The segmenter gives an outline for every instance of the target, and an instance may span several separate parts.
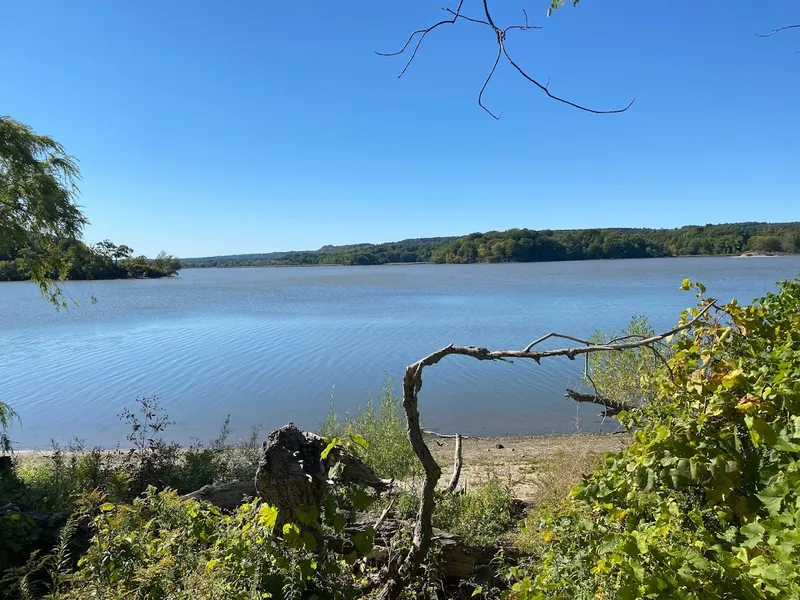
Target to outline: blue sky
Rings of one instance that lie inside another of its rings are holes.
[[[377,57],[373,50],[397,50],[411,31],[443,17],[436,1],[266,2],[262,0],[138,2],[28,0],[4,3],[0,34],[3,74],[0,83],[0,111],[60,140],[80,161],[83,177],[81,202],[91,223],[85,236],[89,242],[109,238],[152,256],[161,249],[187,256],[315,248],[328,243],[376,242],[515,227],[566,228],[613,226],[669,227],[713,222],[800,220],[800,55],[800,33],[791,30],[765,40],[753,34],[800,21],[800,11],[791,1],[582,1],[578,9],[566,8],[546,19],[547,0],[494,2],[497,24],[519,23],[522,7],[543,30],[511,33],[506,45],[516,60],[558,93],[597,108],[616,108],[637,97],[633,108],[623,115],[591,115],[554,103],[502,64],[484,99],[502,118],[496,122],[479,109],[475,98],[495,56],[491,31],[468,23],[444,27],[428,37],[407,75],[397,80],[404,59]],[[464,13],[479,16],[479,1],[466,0]]]

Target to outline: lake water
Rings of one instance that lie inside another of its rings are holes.
[[[0,283],[0,396],[22,416],[24,429],[11,435],[20,447],[46,447],[51,438],[64,442],[76,436],[108,448],[123,440],[126,430],[117,415],[138,396],[158,394],[175,424],[167,437],[183,442],[211,439],[228,413],[235,433],[244,434],[252,424],[262,423],[266,431],[292,421],[305,428],[314,428],[326,414],[333,386],[340,414],[380,391],[385,372],[400,382],[404,366],[447,344],[480,345],[492,348],[520,348],[551,329],[587,338],[598,328],[609,331],[623,328],[634,313],[646,314],[657,329],[667,329],[676,323],[680,310],[694,303],[693,295],[677,290],[685,276],[703,282],[716,299],[750,301],[800,272],[800,256],[750,259],[720,258],[662,259],[487,265],[424,265],[360,267],[184,270],[176,279],[68,283],[67,290],[81,305],[58,313],[41,298],[36,287],[27,283]],[[477,435],[527,434],[613,428],[613,423],[602,423],[595,406],[580,406],[563,398],[564,388],[579,386],[581,363],[559,358],[536,364],[481,363],[465,357],[451,357],[427,371],[419,405],[425,425],[436,430]]]

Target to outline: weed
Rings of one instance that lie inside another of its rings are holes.
[[[368,447],[362,451],[362,458],[382,477],[401,479],[420,473],[420,465],[407,437],[405,418],[402,409],[402,398],[394,393],[392,379],[387,376],[384,380],[382,391],[377,406],[371,396],[367,396],[366,404],[359,407],[354,415],[349,415],[343,423],[335,413],[335,392],[331,392],[331,403],[329,413],[318,429],[320,435],[328,437],[345,437],[349,434],[359,434],[367,441]]]

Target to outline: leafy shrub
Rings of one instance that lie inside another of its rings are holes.
[[[705,314],[687,333],[674,340],[674,355],[657,375],[658,402],[647,405],[641,415],[620,416],[628,426],[641,426],[627,452],[607,456],[602,467],[574,491],[571,501],[563,509],[529,516],[525,524],[529,537],[539,536],[541,557],[515,585],[512,596],[520,600],[552,598],[743,598],[762,599],[800,597],[800,346],[800,279],[781,283],[779,294],[770,294],[748,307],[731,301],[721,312]],[[699,313],[698,307],[684,314],[683,320]],[[705,289],[696,283],[701,298]]]
[[[127,493],[128,479],[124,474],[120,474],[109,453],[97,447],[87,452],[82,441],[75,439],[64,449],[54,442],[52,446],[52,453],[46,456],[43,460],[18,468],[18,476],[24,487],[24,492],[18,499],[21,503],[35,510],[70,513],[73,509],[74,501],[79,496],[97,488],[102,488],[115,497],[121,497]]]
[[[356,597],[355,586],[357,580],[351,567],[324,548],[318,548],[316,537],[303,534],[297,526],[287,524],[279,536],[272,532],[278,511],[257,501],[241,506],[234,515],[224,516],[212,505],[182,500],[174,491],[158,492],[151,488],[129,505],[116,506],[109,503],[99,506],[100,514],[95,520],[96,533],[87,554],[80,559],[77,571],[62,579],[61,593],[52,597],[61,600],[91,598],[118,599],[126,598],[171,599],[195,599],[312,598],[344,599]],[[315,515],[308,522],[316,522]]]
[[[657,392],[651,381],[651,375],[661,367],[671,356],[671,347],[666,344],[660,344],[653,348],[641,347],[618,352],[602,352],[589,354],[589,371],[584,376],[584,383],[593,388],[612,405],[623,407],[642,407],[646,404],[655,400]],[[628,326],[618,334],[608,335],[598,331],[589,341],[594,344],[608,343],[612,339],[628,338],[633,339],[641,339],[654,336],[655,332],[645,316],[636,315],[631,320]]]
[[[4,455],[10,453],[12,450],[12,445],[11,440],[8,435],[8,432],[14,422],[20,423],[18,415],[7,403],[0,401],[0,455]]]
[[[467,545],[489,545],[496,544],[500,538],[513,529],[516,519],[515,502],[509,490],[494,473],[489,473],[486,480],[482,485],[464,493],[437,492],[433,520],[433,526],[457,535],[462,538]],[[412,489],[397,496],[394,506],[394,512],[399,518],[414,519],[419,508],[419,490]]]
[[[514,504],[509,489],[503,485],[495,475],[491,475],[483,485],[467,493],[443,493],[438,497],[433,520],[434,526],[460,536],[469,545],[490,545],[495,543],[514,526]]]
[[[381,477],[401,479],[420,472],[420,465],[407,436],[405,418],[402,409],[402,398],[394,393],[392,379],[386,376],[377,407],[369,395],[365,405],[359,407],[354,415],[349,415],[343,424],[335,413],[335,398],[332,393],[330,412],[318,429],[319,434],[328,437],[345,438],[357,433],[367,441],[366,447],[361,450],[362,457]]]

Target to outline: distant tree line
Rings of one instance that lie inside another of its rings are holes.
[[[28,280],[32,278],[31,266],[41,264],[43,255],[48,254],[57,257],[57,265],[52,273],[46,275],[54,279],[87,280],[138,278],[157,278],[173,276],[182,268],[180,259],[162,252],[153,260],[143,256],[134,256],[132,249],[126,245],[116,245],[107,239],[91,246],[76,238],[69,238],[58,241],[51,241],[44,247],[3,248],[0,243],[0,281],[13,281]]]
[[[628,229],[622,228],[567,230],[545,230],[513,229],[501,232],[475,233],[460,237],[426,238],[379,244],[361,244],[346,246],[325,246],[316,251],[299,251],[279,253],[184,259],[183,263],[186,268],[201,267],[347,265],[374,265],[394,263],[486,263],[519,262],[713,255],[737,255],[745,252],[766,253],[800,253],[800,223],[739,223],[701,226],[687,226],[676,229]]]

